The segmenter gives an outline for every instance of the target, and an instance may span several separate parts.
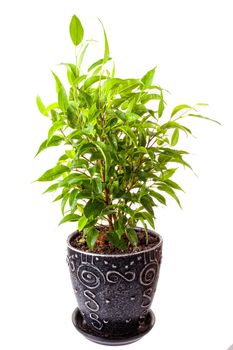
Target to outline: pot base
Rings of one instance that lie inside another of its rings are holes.
[[[155,321],[155,317],[153,311],[149,310],[144,320],[138,327],[135,331],[130,334],[126,335],[115,335],[101,334],[98,332],[96,332],[87,325],[83,319],[80,311],[77,307],[72,314],[72,320],[75,328],[89,340],[103,345],[124,345],[132,343],[140,339],[152,329],[154,325]]]

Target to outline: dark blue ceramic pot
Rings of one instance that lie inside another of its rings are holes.
[[[77,236],[77,231],[68,237],[68,255],[67,259],[69,266],[73,288],[77,299],[80,314],[87,328],[96,335],[105,338],[122,337],[135,334],[143,323],[149,311],[157,285],[162,255],[162,238],[154,232],[149,230],[149,235],[156,235],[158,238],[158,243],[151,248],[140,252],[121,254],[101,254],[85,252],[77,249],[72,246],[70,242]]]

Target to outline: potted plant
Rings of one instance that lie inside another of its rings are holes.
[[[184,117],[192,117],[210,119],[197,114],[198,105],[193,107],[185,104],[176,106],[168,117],[163,117],[166,104],[164,98],[165,90],[153,82],[155,68],[151,69],[141,78],[122,79],[115,76],[115,67],[110,57],[107,36],[103,26],[104,40],[104,55],[83,72],[81,65],[90,41],[84,41],[84,29],[78,17],[73,15],[70,25],[70,35],[75,48],[75,63],[65,63],[70,90],[66,89],[56,74],[52,72],[56,83],[57,101],[46,107],[39,96],[37,102],[40,112],[51,120],[47,138],[40,146],[37,154],[49,147],[62,145],[62,153],[54,167],[46,171],[37,181],[52,182],[45,192],[59,191],[55,201],[61,201],[61,205],[63,217],[60,223],[77,222],[76,231],[68,237],[68,260],[73,287],[78,303],[78,308],[74,311],[73,320],[75,327],[89,339],[105,344],[124,344],[132,342],[140,338],[154,326],[154,315],[150,308],[158,280],[162,253],[162,239],[154,230],[154,207],[166,204],[166,195],[170,196],[180,205],[177,193],[181,188],[172,178],[179,166],[191,167],[184,158],[189,152],[177,148],[180,133],[191,134],[190,129],[181,122]]]

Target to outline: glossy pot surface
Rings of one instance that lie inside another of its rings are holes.
[[[68,255],[67,259],[69,266],[73,288],[77,299],[79,309],[85,323],[91,329],[97,333],[110,335],[123,335],[132,334],[143,323],[150,308],[156,288],[158,280],[162,254],[162,238],[154,232],[149,229],[149,235],[155,235],[159,238],[159,242],[153,247],[140,252],[121,254],[101,254],[85,252],[72,247],[71,242],[77,234],[77,231],[68,237]]]

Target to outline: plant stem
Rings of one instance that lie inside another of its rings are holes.
[[[101,171],[101,178],[102,182],[104,185],[104,191],[105,203],[108,205],[112,205],[109,190],[105,182],[104,164],[104,161],[102,160],[100,161]],[[112,214],[110,214],[108,215],[109,229],[111,231],[113,231],[113,227]]]

